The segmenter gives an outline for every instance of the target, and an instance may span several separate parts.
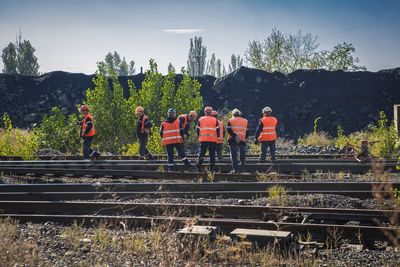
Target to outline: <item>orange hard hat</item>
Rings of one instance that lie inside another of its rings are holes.
[[[144,112],[144,108],[141,106],[137,106],[135,110],[136,115],[137,114],[143,112]]]
[[[208,106],[204,108],[204,110],[205,114],[210,115],[212,115],[212,111],[213,111],[212,107]]]
[[[81,105],[79,109],[81,111],[79,112],[88,111],[89,110],[87,106],[85,105]]]
[[[219,113],[217,111],[213,110],[212,112],[212,116],[216,116],[215,117],[219,115]]]

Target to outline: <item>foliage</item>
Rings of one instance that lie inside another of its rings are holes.
[[[17,39],[15,43],[9,43],[7,47],[3,49],[2,57],[4,65],[3,72],[12,74],[17,73],[23,75],[32,75],[36,76],[39,75],[39,66],[37,57],[34,55],[35,49],[31,44],[29,40],[22,40],[22,35],[20,31]]]
[[[99,65],[105,65],[105,66],[104,70],[103,68],[104,74],[111,75],[111,73],[107,70],[111,70],[111,72],[115,72],[119,76],[124,76],[133,75],[135,72],[135,63],[132,59],[128,64],[124,56],[122,60],[121,61],[121,57],[118,52],[114,51],[113,53],[109,52],[105,57],[104,62],[103,61],[99,62]]]
[[[128,81],[130,95],[127,100],[124,96],[124,90],[118,79],[117,73],[112,69],[108,67],[107,71],[110,75],[110,79],[104,75],[106,67],[103,63],[99,63],[96,76],[93,80],[94,88],[89,88],[86,93],[87,98],[86,102],[95,121],[96,133],[96,137],[94,141],[101,151],[117,152],[118,148],[134,139],[135,135],[135,122],[134,107],[136,103],[137,92],[132,81]]]
[[[240,55],[235,56],[237,55],[232,54],[231,58],[231,62],[229,66],[229,72],[233,72],[235,70],[239,68],[243,65],[243,58],[240,57]]]
[[[324,132],[319,132],[318,129],[318,121],[323,117],[319,117],[314,120],[313,124],[314,124],[312,133],[307,134],[300,138],[298,140],[299,145],[306,146],[320,146],[324,147],[332,145],[330,144],[332,143],[328,134]]]
[[[284,186],[278,185],[275,185],[268,187],[268,191],[267,189],[268,195],[268,199],[271,204],[271,205],[275,205],[284,206],[288,204],[288,199],[286,189]]]
[[[274,28],[269,36],[262,42],[257,40],[251,41],[245,55],[247,61],[256,68],[270,72],[277,71],[284,73],[289,73],[299,69],[316,69],[339,70],[352,71],[361,70],[365,70],[365,67],[356,65],[360,59],[352,57],[356,50],[351,43],[344,43],[336,45],[332,51],[323,50],[317,51],[319,44],[317,38],[310,33],[304,34],[300,31],[296,34],[291,34],[287,35]]]
[[[374,156],[387,158],[394,157],[398,155],[396,144],[397,134],[393,123],[389,123],[385,113],[381,111],[379,120],[376,124],[369,126],[367,131],[362,131],[349,134],[348,136],[344,135],[342,127],[338,126],[337,137],[333,140],[333,144],[337,147],[343,149],[347,143],[356,146],[361,146],[361,141],[365,140],[369,141],[370,145],[370,153]]]
[[[0,156],[19,156],[27,160],[35,158],[34,152],[38,149],[39,145],[38,135],[35,130],[33,131],[26,131],[17,128],[13,128],[11,120],[8,114],[3,114],[3,120],[4,128],[0,129]]]
[[[80,139],[79,135],[80,127],[78,124],[78,117],[76,113],[72,114],[68,116],[64,115],[58,107],[53,107],[50,115],[45,115],[37,131],[40,144],[40,148],[44,148],[55,149],[60,151],[64,153],[68,153],[75,154],[79,151],[80,147]]]
[[[187,69],[190,75],[193,76],[200,76],[204,74],[205,73],[206,61],[207,49],[202,43],[202,37],[199,37],[195,36],[194,41],[191,37],[190,42],[190,46],[188,58],[187,63]]]
[[[146,73],[146,77],[142,84],[142,89],[132,94],[132,103],[145,107],[145,111],[149,118],[153,123],[153,128],[149,137],[148,148],[152,153],[165,153],[158,131],[159,126],[166,116],[166,111],[171,107],[175,108],[177,114],[183,114],[188,112],[191,110],[200,110],[202,106],[202,97],[200,94],[200,90],[201,84],[196,80],[192,78],[184,71],[181,83],[176,88],[176,74],[170,71],[167,76],[163,77],[158,71],[157,65],[154,60],[150,60],[150,68]],[[137,154],[138,148],[136,144],[130,144],[121,149],[130,155]],[[159,103],[156,105],[153,103]]]
[[[168,73],[173,72],[171,73],[176,73],[176,69],[175,68],[172,64],[171,61],[168,66]]]

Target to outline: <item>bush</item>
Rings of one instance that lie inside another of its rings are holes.
[[[345,147],[347,143],[356,146],[361,146],[361,141],[366,140],[371,143],[370,146],[370,152],[373,156],[378,157],[382,157],[387,158],[394,157],[398,155],[398,149],[396,145],[397,134],[393,123],[389,123],[385,113],[381,110],[379,121],[375,124],[369,126],[367,131],[362,131],[349,134],[348,136],[344,135],[342,127],[338,125],[338,132],[336,137],[333,142],[335,146],[341,149]]]
[[[161,137],[158,131],[158,127],[157,126],[153,126],[149,135],[149,137],[147,145],[148,150],[153,154],[160,154],[165,153],[164,147],[161,142]],[[134,143],[128,144],[126,146],[122,146],[119,151],[122,155],[126,155],[130,156],[137,155],[139,154],[139,150],[140,146],[138,141]]]
[[[332,145],[330,144],[332,143],[328,134],[324,132],[319,132],[317,129],[318,125],[318,121],[322,118],[320,117],[319,117],[314,120],[314,129],[312,133],[304,135],[304,136],[298,139],[298,143],[303,146],[320,146],[324,147]]]
[[[4,128],[0,129],[0,156],[19,156],[27,160],[35,158],[35,153],[39,146],[38,134],[36,130],[29,131],[16,128],[13,128],[11,119],[8,114],[3,114],[3,120]]]
[[[77,114],[72,114],[68,116],[64,115],[58,107],[53,107],[50,115],[45,115],[38,129],[37,130],[40,143],[40,148],[44,148],[55,149],[60,151],[64,153],[68,153],[75,154],[80,150],[80,144],[81,142],[79,134],[80,130],[80,126],[77,124],[78,120]]]

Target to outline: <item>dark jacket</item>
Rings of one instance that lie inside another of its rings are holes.
[[[184,129],[184,135],[185,133],[188,137],[189,136],[190,122],[188,120],[188,114],[184,114],[184,117],[186,117],[186,121],[187,121],[186,125]],[[185,118],[181,117],[179,117],[180,122],[183,126]]]
[[[185,131],[184,130],[182,121],[180,120],[179,126],[180,130],[180,133],[182,137],[183,138],[185,134]],[[167,118],[165,121],[165,122],[172,123],[176,120],[178,119],[176,118]],[[162,139],[163,135],[163,124],[161,124],[159,132]]]

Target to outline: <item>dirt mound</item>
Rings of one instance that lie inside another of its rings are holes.
[[[270,106],[280,121],[279,128],[280,135],[295,138],[312,130],[313,120],[317,117],[323,117],[319,122],[319,128],[331,134],[335,135],[337,125],[341,124],[347,132],[359,130],[378,118],[379,111],[383,110],[392,118],[393,104],[400,102],[400,68],[375,72],[344,72],[340,71],[332,72],[321,70],[310,71],[300,70],[287,75],[278,72],[270,73],[245,67],[241,68],[220,79],[210,76],[202,76],[197,78],[202,85],[201,91],[206,105],[210,105],[222,112],[227,111],[235,107],[239,108],[250,121],[251,128],[255,128],[261,109],[265,106]],[[0,114],[5,112],[9,113],[15,125],[21,127],[28,127],[40,121],[43,114],[48,113],[53,106],[59,106],[66,115],[75,111],[77,105],[83,101],[86,89],[93,86],[92,80],[94,76],[90,75],[62,72],[58,71],[45,74],[39,77],[0,74]],[[144,73],[133,76],[119,77],[125,89],[125,95],[129,95],[126,80],[132,79],[138,89],[145,78]],[[182,76],[177,74],[177,83],[181,82]]]

